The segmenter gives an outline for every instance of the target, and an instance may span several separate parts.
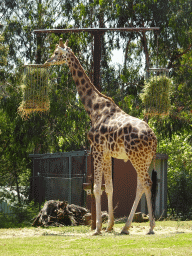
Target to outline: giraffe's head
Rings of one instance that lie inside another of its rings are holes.
[[[59,45],[57,44],[54,52],[50,59],[48,59],[45,63],[45,65],[59,65],[63,64],[67,62],[67,56],[69,52],[70,54],[70,48],[68,46],[68,39],[65,43],[64,45],[63,40],[64,39],[60,38],[59,43]]]

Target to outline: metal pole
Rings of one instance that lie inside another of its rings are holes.
[[[100,91],[101,91],[100,80],[100,69],[101,53],[101,34],[104,32],[100,32],[96,33],[93,33],[94,39],[94,84],[96,88]]]
[[[68,203],[71,204],[71,199],[72,185],[72,180],[71,176],[72,178],[71,172],[72,174],[72,156],[69,156],[69,190],[68,199]]]

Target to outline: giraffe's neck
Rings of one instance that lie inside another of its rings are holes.
[[[83,68],[74,54],[71,52],[67,58],[67,63],[72,74],[72,76],[76,85],[78,93],[84,106],[92,121],[92,122],[96,122],[98,119],[98,117],[101,117],[103,111],[107,112],[109,113],[112,107],[114,109],[115,107],[119,109],[112,100],[99,92],[92,83],[91,81],[85,72]]]

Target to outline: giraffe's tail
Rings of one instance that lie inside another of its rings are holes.
[[[153,169],[151,178],[152,182],[151,193],[152,202],[152,206],[153,216],[155,217],[156,200],[157,190],[157,171],[156,173],[155,169]]]

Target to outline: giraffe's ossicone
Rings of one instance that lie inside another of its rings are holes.
[[[153,218],[151,198],[151,187],[152,183],[148,171],[151,162],[156,153],[157,140],[154,133],[147,123],[137,118],[130,116],[117,106],[112,99],[100,93],[92,83],[79,62],[79,61],[70,48],[60,39],[59,45],[57,45],[52,57],[44,64],[49,65],[60,65],[64,63],[68,65],[77,88],[78,93],[85,108],[90,117],[92,126],[88,134],[88,138],[92,148],[92,153],[94,161],[94,192],[96,203],[96,229],[95,234],[100,234],[102,225],[101,214],[101,189],[102,175],[104,175],[106,191],[108,198],[108,208],[109,218],[107,231],[111,230],[114,224],[113,207],[112,197],[113,197],[112,168],[111,157],[125,160],[126,161],[130,160],[137,173],[137,186],[136,197],[128,219],[122,231],[122,234],[128,234],[128,229],[130,228],[133,217],[141,197],[145,192],[147,201],[150,223],[150,227],[149,234],[152,234],[155,223]]]

